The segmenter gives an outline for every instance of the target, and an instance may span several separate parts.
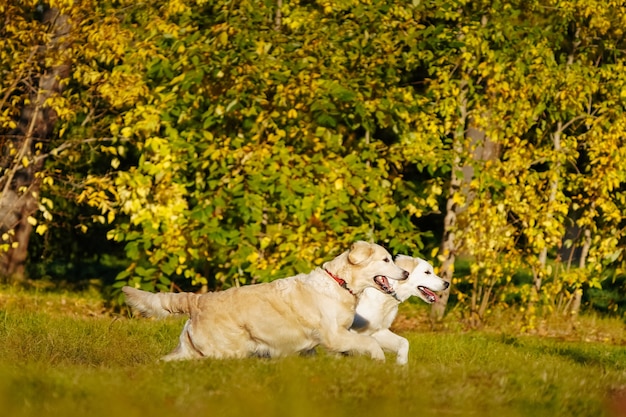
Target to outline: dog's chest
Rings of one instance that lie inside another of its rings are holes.
[[[398,309],[398,302],[391,297],[375,290],[373,291],[365,291],[359,300],[356,309],[356,315],[355,324],[360,322],[362,327],[366,327],[372,330],[379,330],[385,328],[389,328],[397,313]]]

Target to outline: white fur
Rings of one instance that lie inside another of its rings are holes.
[[[399,304],[412,296],[417,296],[428,303],[434,302],[417,288],[423,286],[433,292],[440,292],[448,287],[448,283],[436,275],[431,264],[424,260],[403,255],[398,255],[395,260],[397,265],[410,272],[409,279],[402,281],[389,281],[395,292],[395,298],[376,290],[366,289],[360,295],[353,324],[350,330],[363,335],[369,335],[376,339],[383,350],[393,352],[397,354],[397,363],[403,365],[408,362],[409,345],[408,340],[390,331],[389,329],[397,314]]]

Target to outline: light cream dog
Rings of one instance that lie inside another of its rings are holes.
[[[176,348],[162,360],[177,360],[197,358],[239,358],[251,356],[276,357],[308,351],[320,345],[333,352],[352,352],[370,355],[373,359],[384,360],[384,353],[374,338],[348,331],[355,315],[356,297],[368,288],[388,293],[392,291],[388,280],[405,280],[408,276],[408,272],[395,265],[390,254],[381,246],[360,241],[354,243],[349,250],[309,273],[276,280],[272,282],[233,288],[224,291],[199,295],[191,293],[151,293],[128,287],[123,288],[127,303],[144,315],[161,317],[171,314],[188,314],[190,318],[185,325]]]
[[[408,358],[409,344],[408,340],[390,331],[389,329],[397,314],[399,304],[412,296],[417,296],[429,304],[437,300],[436,292],[444,291],[450,284],[434,274],[432,265],[423,259],[400,255],[395,257],[395,263],[402,268],[410,272],[409,279],[402,281],[390,281],[391,285],[395,293],[393,296],[369,289],[364,290],[359,299],[352,328],[353,332],[363,335],[369,335],[378,341],[383,350],[397,353],[397,364],[407,364]]]

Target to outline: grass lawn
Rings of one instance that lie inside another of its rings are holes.
[[[603,341],[565,340],[491,331],[470,332],[452,331],[431,332],[425,329],[403,329],[397,330],[411,341],[410,365],[400,368],[389,355],[387,363],[378,363],[367,358],[328,355],[321,351],[315,356],[278,359],[208,360],[177,363],[160,363],[156,360],[175,346],[184,319],[153,320],[113,316],[105,312],[100,299],[94,294],[75,295],[26,292],[0,287],[0,411],[2,416],[149,416],[153,417],[182,415],[223,417],[236,416],[334,417],[343,416],[580,416],[609,417],[626,416],[626,349],[623,344],[623,322],[608,327],[619,333]],[[599,326],[606,325],[594,319],[586,321]]]

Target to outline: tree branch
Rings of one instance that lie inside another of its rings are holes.
[[[282,26],[282,14],[281,10],[282,4],[282,0],[277,0],[277,7],[275,17],[275,23],[274,27],[275,31],[280,31]]]
[[[85,139],[78,141],[69,141],[62,144],[51,150],[47,153],[39,155],[33,159],[33,162],[36,163],[40,162],[51,156],[58,156],[59,153],[74,146],[92,143],[105,142],[112,142],[120,139],[116,138],[106,137],[108,138],[93,138]]]
[[[4,108],[6,102],[11,94],[22,79],[27,67],[28,69],[32,68],[30,64],[35,54],[39,48],[39,46],[32,47],[32,49],[27,60],[20,73],[11,85],[7,90],[5,94],[0,103],[0,109]]]
[[[26,135],[23,143],[19,153],[14,161],[13,165],[9,171],[6,177],[1,178],[6,181],[3,187],[2,195],[5,195],[10,186],[15,174],[19,168],[26,153],[29,148],[32,141],[33,131],[41,109],[42,104],[40,99],[42,94],[40,92],[37,97],[34,111],[30,121]]]

